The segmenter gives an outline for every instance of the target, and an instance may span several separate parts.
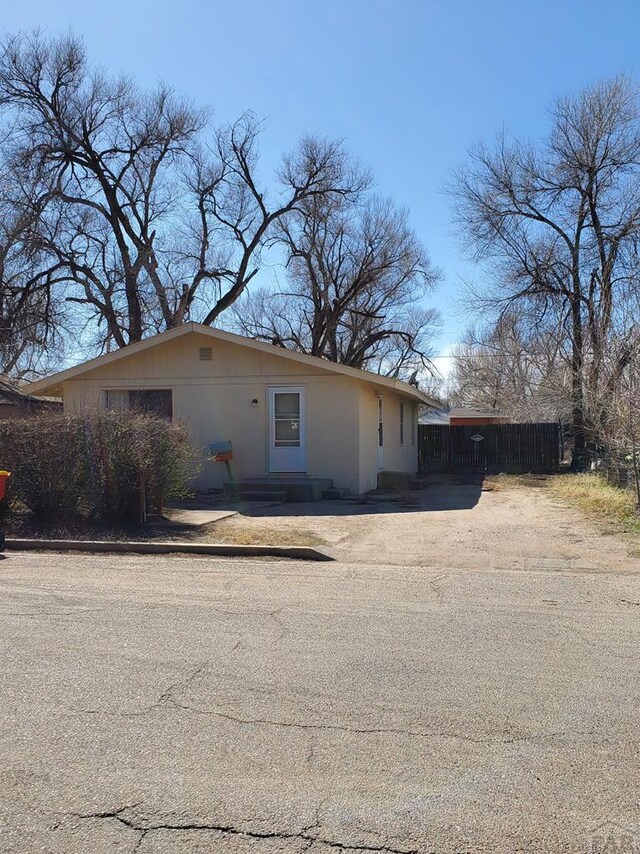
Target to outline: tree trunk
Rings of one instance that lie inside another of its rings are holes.
[[[585,430],[584,394],[583,379],[583,334],[580,302],[577,297],[573,298],[571,307],[572,321],[572,358],[571,362],[572,378],[572,423],[571,430],[574,442],[571,466],[572,471],[586,471],[588,463]]]

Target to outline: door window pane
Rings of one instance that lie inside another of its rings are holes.
[[[274,407],[276,420],[280,417],[292,417],[297,418],[300,413],[300,395],[297,393],[276,393],[274,396]]]
[[[299,419],[282,419],[275,421],[275,445],[278,447],[300,447],[300,424]]]

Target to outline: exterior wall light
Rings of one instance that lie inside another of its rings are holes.
[[[257,407],[259,402],[257,398],[255,398],[251,401],[251,405],[254,407]]]

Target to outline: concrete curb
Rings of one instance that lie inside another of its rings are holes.
[[[313,547],[303,546],[283,546],[193,543],[185,542],[156,542],[57,540],[25,539],[8,539],[5,544],[6,551],[73,551],[95,553],[184,554],[241,557],[276,557],[301,560],[324,561],[336,560],[331,555]]]

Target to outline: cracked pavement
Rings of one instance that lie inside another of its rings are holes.
[[[627,828],[640,829],[640,621],[640,573],[486,569],[446,568],[226,560],[182,556],[67,555],[14,553],[0,559],[0,644],[2,651],[0,722],[0,852],[11,854],[177,854],[215,852],[266,854],[529,852],[590,852],[590,830],[607,820]]]

